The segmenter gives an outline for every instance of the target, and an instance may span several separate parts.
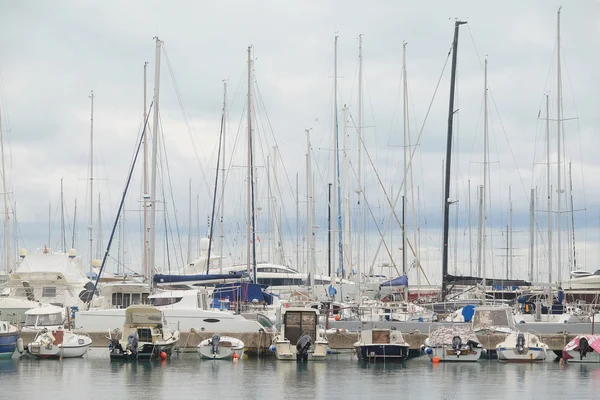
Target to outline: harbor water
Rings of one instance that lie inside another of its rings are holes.
[[[433,364],[425,357],[409,360],[402,364],[363,364],[352,355],[335,355],[323,363],[280,362],[272,358],[245,358],[236,362],[226,361],[200,360],[196,353],[176,354],[166,361],[122,363],[109,361],[106,349],[92,349],[83,359],[41,360],[27,358],[0,360],[0,398],[5,399],[151,399],[422,399],[598,399],[600,390],[600,364],[565,364],[553,361],[536,364],[506,364],[491,360],[481,360],[475,363]]]

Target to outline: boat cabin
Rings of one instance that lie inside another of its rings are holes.
[[[474,313],[472,319],[472,328],[474,331],[483,330],[495,330],[510,331],[514,330],[514,321],[510,307],[502,306],[479,306],[474,308]]]
[[[308,333],[313,340],[317,340],[317,328],[319,315],[318,310],[307,307],[290,307],[283,310],[283,318],[282,331],[283,337],[289,340],[291,344],[296,345],[297,341],[303,334]]]
[[[26,330],[40,330],[44,328],[50,329],[55,328],[63,327],[65,320],[64,309],[60,307],[51,305],[46,305],[40,307],[34,308],[25,312],[25,321],[22,327]]]

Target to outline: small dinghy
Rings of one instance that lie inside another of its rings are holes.
[[[30,355],[40,358],[74,358],[81,357],[86,354],[92,342],[91,338],[86,335],[73,332],[74,331],[60,329],[52,331],[45,329],[37,333],[35,340],[28,344],[26,348]]]
[[[201,342],[197,347],[197,351],[201,358],[208,359],[224,359],[241,358],[244,353],[244,343],[239,339],[227,336],[221,336],[216,332],[212,337]]]
[[[502,343],[499,343],[496,347],[497,356],[499,361],[514,362],[539,362],[543,361],[547,358],[548,346],[544,343],[542,343],[538,336],[532,333],[515,331],[509,334]]]
[[[375,362],[405,361],[408,358],[410,345],[405,342],[400,331],[393,329],[371,329],[371,330],[362,330],[359,336],[359,341],[354,344],[355,349],[358,359],[362,361]]]
[[[564,347],[562,352],[563,360],[568,361],[568,363],[578,362],[583,363],[600,363],[600,335],[578,335],[573,339]]]

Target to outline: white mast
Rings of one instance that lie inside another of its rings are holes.
[[[280,223],[281,213],[279,202],[280,195],[278,177],[278,167],[279,151],[277,146],[273,146],[273,181],[274,188],[273,193],[273,211],[274,247],[274,255],[273,262],[281,265],[285,265],[285,261],[283,255],[280,233]]]
[[[143,244],[144,242],[143,251],[143,263],[142,270],[144,277],[149,278],[148,259],[148,252],[149,248],[148,243],[148,202],[149,198],[148,191],[148,173],[147,169],[148,165],[148,132],[146,124],[147,116],[147,104],[146,106],[147,98],[146,92],[147,74],[147,66],[148,62],[144,62],[143,101],[143,113],[144,129],[143,152]]]
[[[562,113],[562,93],[560,43],[560,16],[561,8],[560,6],[557,15],[557,171],[558,175],[557,202],[557,230],[558,234],[557,239],[557,267],[558,271],[557,276],[558,282],[562,282],[562,275],[561,240],[561,196],[562,192],[561,181],[561,135]]]
[[[349,176],[349,159],[348,155],[349,145],[348,122],[348,108],[344,104],[344,139],[343,166],[344,206],[344,221],[345,219],[344,228],[344,262],[351,271],[352,266],[351,253],[351,241],[350,218],[350,199]]]
[[[219,224],[220,232],[220,241],[219,268],[220,274],[222,274],[224,249],[224,211],[225,189],[225,156],[226,152],[225,149],[226,139],[227,107],[227,82],[223,80],[224,88],[223,113],[222,149],[221,160],[222,169],[221,170],[221,189],[220,212],[220,220]]]
[[[507,237],[508,243],[508,249],[509,259],[507,264],[509,273],[508,279],[514,279],[513,275],[513,246],[512,242],[513,236],[513,208],[511,191],[511,187],[509,184],[509,224],[508,239]]]
[[[483,269],[483,263],[482,254],[483,250],[482,247],[483,243],[482,239],[483,235],[483,228],[482,230],[483,222],[483,210],[484,206],[483,193],[484,195],[483,185],[480,184],[478,194],[479,200],[478,223],[478,238],[477,245],[478,243],[477,254],[478,254],[477,259],[477,273],[478,277],[482,277]]]
[[[359,70],[358,93],[358,146],[357,144],[358,158],[357,162],[358,186],[357,193],[358,195],[356,233],[357,231],[357,257],[358,291],[360,294],[361,270],[362,264],[361,255],[361,239],[363,227],[362,200],[363,191],[362,190],[362,148],[363,144],[362,131],[363,106],[362,93],[362,64],[363,60],[362,53],[362,33],[359,37]]]
[[[469,246],[469,276],[473,276],[473,272],[472,241],[472,235],[471,212],[471,181],[469,178],[468,183],[468,216]]]
[[[535,238],[534,234],[535,224],[535,189],[531,189],[530,202],[530,251],[529,258],[530,256],[529,276],[529,280],[533,282],[534,276],[533,277],[534,272],[534,242]]]
[[[488,62],[486,57],[484,67],[484,160],[483,171],[484,175],[483,192],[483,206],[482,243],[482,269],[483,277],[485,280],[486,266],[486,236],[487,214],[487,202],[486,204],[488,189],[488,162],[489,154],[488,131],[488,100],[487,96],[488,92],[487,83],[487,68]]]
[[[546,156],[547,163],[546,165],[547,173],[547,199],[548,221],[548,260],[548,282],[552,283],[552,210],[552,195],[551,184],[550,139],[550,134],[549,123],[550,119],[549,112],[549,96],[546,95]]]
[[[63,182],[63,178],[61,178],[61,190],[60,194],[61,212],[61,251],[66,254],[66,242],[65,231],[64,210],[64,203]]]
[[[93,119],[94,94],[92,89],[90,97],[91,103],[90,131],[90,147],[89,174],[90,200],[90,210],[88,230],[89,230],[89,275],[91,280],[93,269],[93,207],[93,181],[94,177],[93,168],[94,164],[93,163]],[[50,242],[48,245],[50,246]]]
[[[6,259],[5,260],[5,268],[7,273],[12,271],[11,264],[11,244],[10,235],[8,199],[7,186],[7,174],[5,164],[4,150],[2,125],[1,116],[1,110],[0,113],[0,148],[2,163],[2,179],[3,189],[4,211],[5,216],[4,219],[4,242]]]
[[[330,255],[332,274],[336,269],[336,259],[335,255],[337,250],[336,245],[335,233],[336,231],[336,222],[338,217],[337,202],[338,193],[337,160],[338,145],[337,138],[338,119],[337,110],[337,50],[338,36],[336,33],[334,40],[334,98],[333,111],[334,115],[333,134],[333,166],[332,170],[333,176],[333,183],[331,201],[331,213],[330,226],[331,238],[330,247],[331,257]]]
[[[252,47],[248,45],[248,58],[247,62],[248,76],[247,105],[248,152],[247,179],[247,271],[249,275],[251,273],[252,239],[252,192],[252,157],[252,123],[251,119],[252,107],[252,64],[251,53]],[[256,281],[256,276],[252,275],[255,283]]]
[[[101,217],[101,193],[98,193],[98,231],[96,243],[96,258],[99,259],[102,257],[103,249],[104,245],[103,244],[103,234]]]
[[[192,261],[191,241],[192,233],[192,180],[190,177],[189,181],[188,194],[188,227],[187,250],[187,264],[189,265]]]
[[[154,101],[152,147],[152,161],[151,170],[152,182],[151,182],[149,228],[149,255],[148,264],[149,272],[148,277],[151,287],[155,268],[156,246],[156,209],[158,204],[157,197],[157,191],[158,177],[157,173],[159,140],[159,100],[160,78],[160,69],[161,43],[160,38],[156,37],[155,69],[154,86]]]
[[[312,166],[311,159],[311,151],[310,130],[306,128],[307,142],[307,150],[306,161],[307,169],[306,173],[307,189],[307,213],[308,225],[307,229],[308,233],[308,248],[307,267],[307,271],[310,275],[312,280],[314,280],[316,266],[316,262],[314,226],[315,222],[313,198]]]

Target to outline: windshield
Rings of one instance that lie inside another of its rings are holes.
[[[61,313],[54,313],[56,314],[32,315],[26,315],[25,324],[27,326],[51,326],[62,325],[62,317]],[[37,319],[37,324],[36,322]]]
[[[506,309],[498,310],[479,310],[475,309],[475,313],[473,319],[473,327],[493,327],[510,326],[508,319],[508,313]]]
[[[149,298],[149,301],[151,305],[156,306],[163,306],[175,304],[181,301],[183,297],[175,297],[169,298],[157,297],[155,298]]]

